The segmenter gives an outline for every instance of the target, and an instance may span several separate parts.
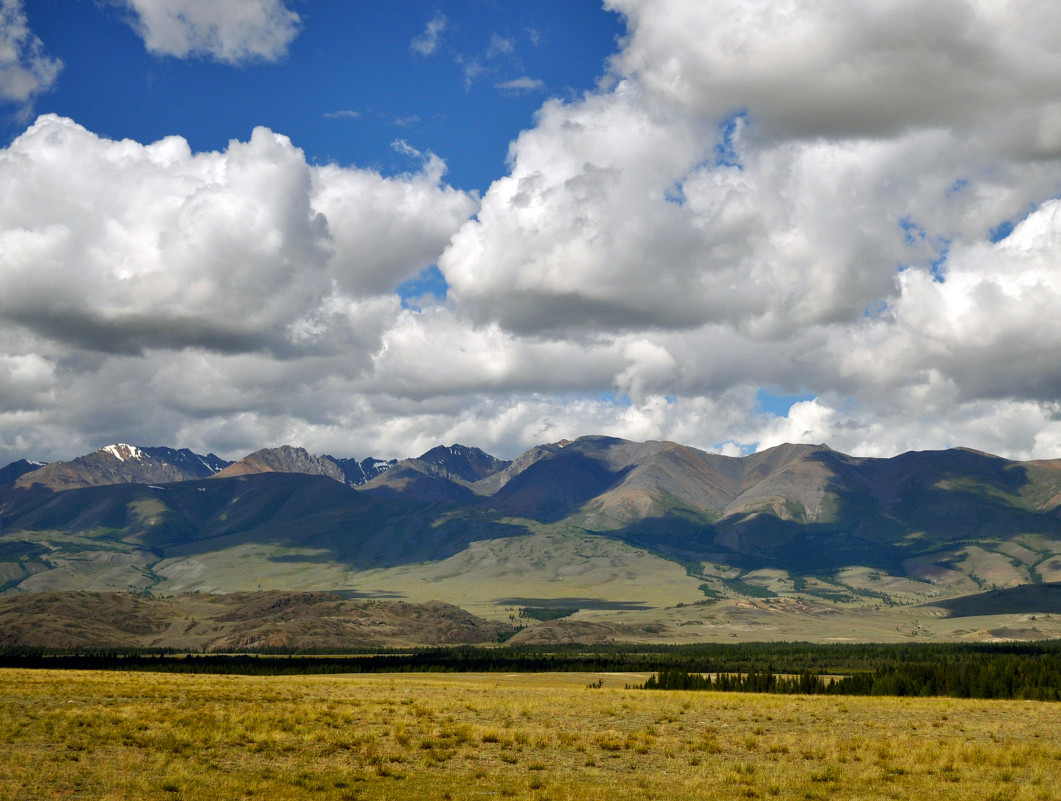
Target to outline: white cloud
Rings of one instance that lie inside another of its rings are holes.
[[[88,432],[108,432],[119,438],[153,442],[197,431],[203,423],[242,414],[287,420],[289,430],[303,430],[337,414],[321,402],[345,407],[354,378],[372,366],[372,357],[401,313],[395,287],[435,260],[454,229],[475,210],[475,198],[441,184],[444,163],[428,153],[420,171],[388,179],[369,170],[310,165],[287,138],[260,127],[247,142],[232,141],[222,152],[192,153],[183,138],[171,137],[149,145],[101,138],[65,118],[45,115],[0,153],[0,364],[0,443],[30,440],[16,432],[32,414],[40,443],[51,442],[39,455],[48,458],[84,442]],[[341,383],[340,392],[317,391]]]
[[[458,56],[456,62],[461,66],[464,77],[464,87],[467,92],[477,79],[485,73],[486,69],[478,58],[466,58],[462,56]]]
[[[515,53],[515,40],[510,37],[505,37],[495,33],[491,37],[486,53],[487,58],[510,57]]]
[[[357,119],[362,116],[361,112],[354,110],[343,109],[330,112],[327,112],[322,115],[325,119]]]
[[[133,27],[143,39],[148,52],[180,58],[203,57],[231,65],[252,61],[277,61],[286,55],[288,46],[299,33],[300,17],[288,8],[283,0],[124,0],[134,14]]]
[[[231,141],[226,151],[192,154],[183,138],[170,137],[150,145],[100,138],[67,119],[46,115],[0,154],[0,317],[50,339],[104,352],[135,352],[145,349],[194,347],[227,352],[264,349],[281,353],[326,341],[323,332],[358,328],[350,316],[366,296],[392,294],[396,286],[433,261],[456,226],[475,210],[473,198],[440,184],[444,166],[436,157],[426,157],[423,171],[389,179],[371,171],[310,165],[287,138],[259,127],[248,142]]]
[[[20,105],[26,112],[35,97],[53,86],[64,64],[58,59],[47,55],[43,42],[29,29],[21,0],[0,0],[0,103],[12,103]]]
[[[493,33],[485,50],[475,56],[457,54],[455,61],[463,70],[465,90],[469,90],[478,79],[485,75],[497,76],[500,71],[499,60],[516,69],[522,69],[521,61],[516,54],[516,43],[514,38],[508,37]],[[543,82],[527,77],[522,77],[505,81],[494,81],[495,88],[511,94],[516,94],[539,90],[545,86]]]
[[[545,86],[544,82],[539,79],[534,79],[527,76],[522,77],[506,81],[495,83],[495,87],[503,92],[518,93],[524,93],[544,90]]]
[[[993,429],[1013,432],[1012,453],[1038,453],[1050,436],[1033,441],[1008,421],[1053,431],[1046,403],[1061,391],[1057,320],[1061,318],[1053,261],[1060,225],[1052,198],[1061,193],[1061,140],[1055,88],[1061,78],[1061,46],[1044,33],[1060,21],[1053,6],[1025,2],[849,3],[840,8],[828,2],[691,4],[672,0],[615,0],[608,6],[627,15],[629,31],[604,89],[573,102],[549,101],[510,149],[511,173],[489,188],[477,217],[464,225],[440,261],[456,311],[520,337],[638,339],[668,355],[665,370],[613,375],[616,390],[711,398],[737,387],[773,386],[818,396],[767,427],[746,426],[741,442],[775,441],[776,425],[790,438],[835,439],[874,453],[882,442],[943,447],[961,435],[1006,451]],[[987,234],[1004,221],[1016,222],[1037,208],[1006,241],[992,245]]]
[[[432,55],[437,49],[441,36],[446,29],[447,19],[445,15],[439,14],[428,22],[424,32],[413,39],[410,44],[410,48],[414,51],[425,57]]]
[[[891,138],[912,127],[941,127],[972,132],[1007,112],[1036,117],[1042,103],[1056,102],[1056,75],[1061,66],[1061,51],[1052,32],[1061,22],[1061,12],[1055,5],[1031,0],[958,0],[832,3],[827,0],[803,0],[782,4],[760,0],[724,0],[708,5],[672,0],[609,0],[607,6],[626,15],[633,34],[612,64],[617,75],[634,78],[649,96],[691,115],[717,119],[735,109],[748,108],[762,121],[766,137]]]
[[[437,155],[419,152],[403,142],[405,152],[422,162],[418,172],[387,179],[371,171],[342,169],[333,165],[314,170],[314,205],[328,220],[333,252],[330,262],[331,275],[341,288],[357,294],[391,293],[399,283],[415,276],[425,267],[433,263],[458,225],[476,211],[475,197],[443,184],[445,164]]]
[[[615,4],[630,16],[631,34],[614,63],[613,88],[573,103],[549,102],[511,148],[512,172],[489,189],[479,219],[466,224],[442,262],[458,301],[482,318],[495,318],[516,330],[586,327],[690,326],[724,320],[761,336],[787,335],[793,326],[849,319],[894,296],[897,265],[928,265],[955,239],[979,240],[995,225],[1056,194],[1061,170],[1052,148],[1057,111],[1041,107],[1061,74],[1061,49],[1037,39],[1038,11],[1003,22],[988,9],[953,0],[956,21],[925,14],[922,4],[906,4],[883,15],[867,11],[873,4],[849,4],[833,15],[834,4],[805,2],[782,12],[772,3],[738,3],[728,13],[714,5],[632,1]],[[1038,55],[1035,80],[1026,75],[1028,49]],[[908,239],[903,223],[924,233]],[[931,73],[924,81],[911,80],[918,69]],[[942,76],[929,68],[940,60]]]

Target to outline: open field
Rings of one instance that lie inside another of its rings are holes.
[[[519,799],[908,799],[1056,799],[1061,785],[1061,725],[1056,704],[938,699],[839,698],[632,691],[623,684],[644,681],[645,674],[476,674],[261,677],[0,670],[0,798],[189,799]],[[602,677],[603,689],[588,687]]]

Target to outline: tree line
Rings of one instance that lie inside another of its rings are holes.
[[[626,644],[479,647],[466,646],[419,649],[376,649],[342,655],[311,653],[271,652],[231,654],[122,651],[60,652],[31,649],[0,650],[0,667],[120,670],[271,675],[410,672],[653,672],[650,689],[709,689],[736,692],[796,692],[814,694],[893,695],[940,695],[960,697],[1061,700],[1061,640],[1026,643],[969,644],[854,644],[756,643],[673,645],[644,645]]]
[[[652,690],[703,690],[787,694],[890,696],[943,696],[965,698],[1061,701],[1061,660],[1057,656],[1032,658],[1009,655],[999,655],[989,659],[951,659],[938,661],[908,662],[882,666],[871,672],[859,672],[839,677],[805,671],[795,675],[783,675],[768,671],[710,674],[689,672],[681,669],[666,669],[654,675],[637,688]]]

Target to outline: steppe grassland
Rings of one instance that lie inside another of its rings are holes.
[[[1061,725],[1056,704],[917,699],[791,697],[624,690],[623,682],[645,678],[608,675],[411,675],[262,677],[0,670],[0,798],[155,798],[502,799],[888,799],[1057,799],[1061,793]],[[588,687],[602,677],[604,688]]]

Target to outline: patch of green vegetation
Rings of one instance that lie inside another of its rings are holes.
[[[734,592],[744,596],[760,598],[774,598],[778,597],[777,593],[765,587],[747,582],[740,579],[724,579],[719,579],[724,586]]]
[[[935,485],[937,489],[966,494],[978,498],[989,497],[1013,508],[1028,511],[1034,511],[1033,507],[1018,495],[990,483],[970,477],[950,477],[942,480]]]
[[[813,576],[820,582],[833,585],[832,587],[812,586],[808,584],[806,578],[802,576],[792,576],[793,591],[818,598],[831,602],[850,603],[857,602],[860,595],[882,600],[890,605],[894,602],[886,593],[869,590],[863,590],[836,580],[835,578],[820,576]]]
[[[105,539],[90,539],[80,535],[61,534],[55,537],[48,537],[47,540],[52,549],[50,553],[58,555],[68,556],[91,552],[127,553],[131,548],[127,543]]]
[[[9,580],[0,584],[0,595],[11,589],[15,588],[27,577],[23,575]]]
[[[144,498],[130,501],[127,507],[131,518],[142,521],[146,521],[152,518],[156,518],[170,513],[170,509],[160,501],[154,498]]]
[[[830,684],[828,692],[856,695],[951,695],[964,698],[1015,698],[1061,701],[1061,640],[1032,643],[964,644],[874,644],[746,643],[669,646],[622,643],[556,645],[543,649],[527,646],[499,648],[464,646],[423,650],[365,649],[356,656],[190,654],[95,652],[75,656],[47,655],[39,649],[0,650],[0,667],[175,673],[291,676],[317,674],[490,672],[494,673],[589,672],[665,672],[757,675],[762,678],[812,674],[842,675],[845,679]],[[772,690],[747,685],[722,689],[768,692]]]
[[[111,543],[118,544],[124,542],[124,538],[128,532],[127,529],[103,526],[99,526],[90,530],[77,533],[99,543]]]
[[[803,523],[807,522],[806,508],[803,504],[794,499],[784,499],[784,508],[790,520],[797,522]]]
[[[517,614],[521,618],[528,618],[540,621],[546,621],[559,619],[573,615],[580,610],[575,607],[520,607]]]
[[[884,592],[859,587],[843,582],[837,580],[835,583],[857,596],[879,600],[888,606],[895,606],[897,603],[892,596]]]
[[[834,523],[839,521],[841,508],[838,497],[831,493],[826,493],[819,503],[818,520],[821,523]]]
[[[49,549],[37,543],[17,540],[0,542],[0,562],[29,561],[35,561],[40,557],[49,553]]]

